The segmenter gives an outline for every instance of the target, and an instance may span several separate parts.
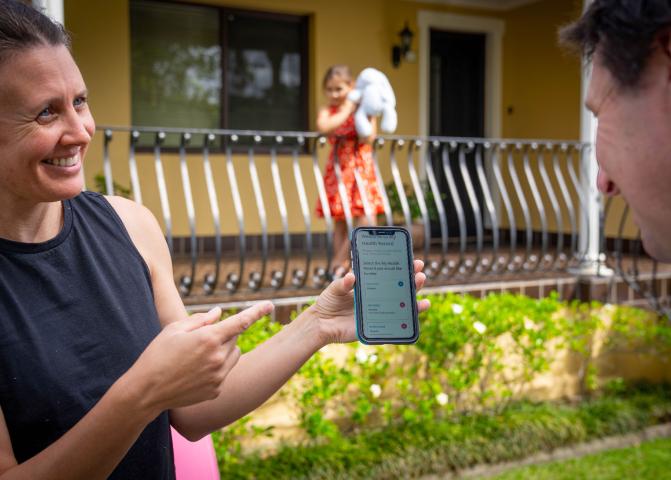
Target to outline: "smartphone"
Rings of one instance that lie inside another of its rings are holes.
[[[419,337],[419,331],[411,237],[407,230],[401,227],[360,227],[353,230],[351,240],[352,264],[356,280],[354,288],[356,329],[359,340],[365,344],[406,344],[415,343]]]

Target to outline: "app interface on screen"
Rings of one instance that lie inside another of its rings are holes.
[[[406,236],[401,232],[395,232],[391,235],[380,235],[364,231],[357,234],[357,247],[359,262],[362,307],[364,336],[371,338],[411,338],[414,334],[411,291],[409,283],[410,279]]]

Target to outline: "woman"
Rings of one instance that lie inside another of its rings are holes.
[[[252,323],[273,309],[267,301],[219,322],[221,309],[188,317],[173,281],[172,264],[162,232],[149,210],[128,200],[83,192],[82,163],[96,126],[87,105],[85,84],[68,48],[68,38],[61,26],[17,0],[0,0],[0,239],[0,478],[65,478],[174,479],[169,425],[194,440],[243,416],[269,398],[316,350],[329,343],[353,341],[352,296],[354,277],[351,273],[328,287],[308,310],[257,349],[241,356],[235,339]],[[417,272],[416,282],[420,288],[426,277]],[[428,302],[421,301],[420,309],[428,308]]]

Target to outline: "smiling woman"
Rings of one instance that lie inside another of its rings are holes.
[[[22,55],[15,55],[0,65],[0,75],[3,87],[0,96],[3,108],[0,114],[0,143],[3,147],[2,154],[4,174],[0,178],[0,199],[5,207],[0,215],[0,235],[13,241],[40,242],[53,237],[60,228],[59,216],[60,204],[47,203],[77,195],[83,188],[82,161],[95,129],[95,125],[86,101],[86,87],[77,66],[65,45],[43,45],[27,49]],[[39,214],[53,220],[37,232],[22,231],[16,232],[7,231],[17,222],[12,220],[23,218],[39,203],[43,203],[39,210]]]
[[[355,340],[352,289],[355,279],[351,273],[330,285],[307,310],[268,341],[242,356],[236,342],[239,334],[272,310],[271,302],[261,302],[220,322],[221,308],[188,316],[173,280],[172,264],[162,230],[149,210],[127,199],[82,192],[82,166],[95,126],[86,101],[87,88],[68,48],[69,40],[62,27],[18,0],[0,0],[0,205],[0,356],[0,478],[136,479],[175,479],[170,425],[192,442],[238,419],[269,399],[311,355],[328,343]],[[423,286],[422,261],[414,262],[416,287]],[[420,311],[429,307],[426,300],[417,305]]]

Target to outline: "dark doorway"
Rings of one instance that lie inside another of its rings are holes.
[[[484,137],[485,76],[485,55],[486,37],[484,33],[463,33],[431,29],[430,38],[429,135],[437,136]],[[440,153],[435,153],[432,161],[448,218],[448,228],[450,237],[459,237],[459,227],[455,208],[443,169]],[[467,234],[472,236],[475,232],[475,222],[472,208],[465,190],[464,181],[459,169],[458,157],[456,152],[450,155],[450,163],[454,176],[458,194],[466,214]],[[482,192],[478,183],[472,153],[467,158],[468,167],[479,201],[482,197]]]

